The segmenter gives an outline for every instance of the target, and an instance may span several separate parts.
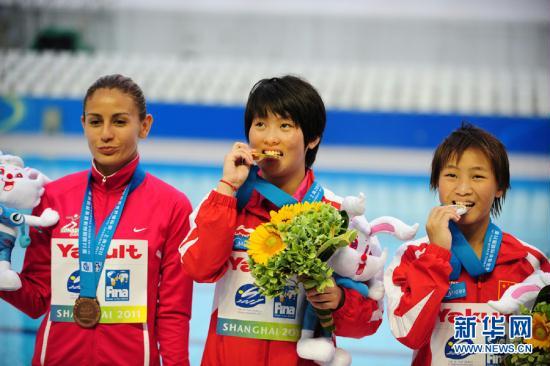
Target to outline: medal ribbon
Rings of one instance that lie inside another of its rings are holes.
[[[481,260],[478,257],[464,236],[455,223],[451,221],[448,225],[452,235],[451,260],[452,271],[450,275],[450,280],[456,281],[460,274],[463,266],[470,275],[475,278],[481,275],[492,272],[495,266],[499,250],[502,240],[502,231],[494,224],[490,222],[485,235]]]
[[[127,197],[133,190],[139,186],[145,177],[145,170],[144,172],[138,164],[130,182],[126,187],[120,199],[110,214],[104,221],[99,231],[97,236],[95,236],[95,224],[93,212],[91,185],[91,171],[88,177],[88,182],[84,200],[81,211],[81,220],[79,234],[79,257],[80,279],[80,297],[95,298],[98,284],[110,243],[115,232],[123,210]]]
[[[257,191],[263,196],[279,208],[285,205],[299,203],[295,198],[261,177],[258,174],[259,168],[256,166],[252,166],[246,180],[240,188],[237,193],[238,208],[241,209],[247,204],[254,189]],[[302,201],[305,202],[317,202],[321,200],[324,195],[324,191],[321,185],[314,181]]]

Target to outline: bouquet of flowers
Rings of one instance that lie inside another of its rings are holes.
[[[529,354],[511,354],[506,356],[504,360],[504,365],[509,366],[522,366],[533,365],[537,366],[550,365],[550,304],[545,301],[537,302],[531,311],[523,305],[520,306],[520,313],[523,315],[530,315],[532,318],[532,337],[528,339],[521,338],[516,343],[532,344],[533,348],[533,352]]]
[[[328,266],[327,261],[338,248],[346,246],[355,240],[357,234],[356,230],[347,230],[348,218],[346,212],[341,212],[329,204],[320,202],[312,203],[307,202],[283,206],[278,212],[270,211],[270,221],[260,225],[251,233],[248,242],[249,268],[261,293],[269,297],[281,296],[289,282],[303,283],[305,290],[315,288],[320,292],[333,284],[332,279],[333,269]]]

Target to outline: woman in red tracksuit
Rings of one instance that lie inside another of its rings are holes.
[[[435,153],[432,162],[431,187],[438,190],[441,205],[432,209],[426,225],[427,237],[405,244],[399,248],[393,261],[385,273],[385,286],[388,299],[388,314],[392,332],[401,343],[415,350],[412,364],[416,366],[435,365],[500,365],[501,356],[494,354],[462,354],[453,350],[452,345],[462,341],[454,336],[454,319],[458,316],[476,316],[479,324],[485,315],[500,315],[486,302],[500,299],[509,286],[523,281],[537,270],[550,271],[548,260],[540,251],[508,233],[503,232],[491,222],[490,216],[500,212],[510,180],[508,157],[504,145],[488,132],[467,124],[455,131],[440,144]],[[479,325],[476,332],[478,337],[471,342],[487,344],[492,340],[483,339],[482,329]]]
[[[296,340],[280,340],[276,327],[283,324],[281,318],[299,320],[293,317],[299,311],[296,304],[281,303],[276,299],[265,311],[259,308],[269,300],[258,294],[248,269],[245,243],[252,230],[260,224],[269,220],[269,212],[278,208],[265,197],[254,190],[245,202],[238,207],[236,193],[246,180],[258,156],[263,158],[257,162],[261,177],[300,202],[308,193],[315,180],[311,167],[315,159],[326,121],[324,105],[316,90],[307,82],[292,76],[259,80],[250,93],[245,112],[245,131],[248,143],[236,142],[224,160],[223,175],[218,185],[192,214],[190,233],[180,247],[183,265],[186,272],[198,282],[216,282],[214,308],[201,365],[215,366],[258,365],[307,365],[315,363],[299,358],[296,351]],[[380,324],[382,310],[376,301],[364,298],[354,290],[332,286],[321,293],[311,290],[306,294],[308,300],[316,309],[333,309],[337,335],[358,338],[374,333]],[[339,207],[341,200],[325,188],[322,200]]]
[[[189,229],[188,218],[192,208],[184,194],[141,169],[137,148],[138,139],[147,138],[153,118],[146,113],[144,97],[140,88],[129,78],[119,75],[101,77],[89,88],[84,100],[82,123],[93,159],[91,170],[69,175],[47,185],[41,204],[33,211],[38,214],[49,206],[60,214],[58,225],[38,230],[31,229],[31,243],[26,252],[21,274],[22,288],[13,292],[0,292],[2,298],[33,318],[46,314],[37,335],[32,365],[160,365],[161,359],[163,365],[188,365],[188,340],[192,295],[192,281],[181,269],[177,248]],[[82,259],[82,232],[101,235],[101,224],[108,220],[126,192],[127,197],[105,254],[103,269],[96,272],[99,283],[88,286],[94,294],[86,300],[99,303],[100,321],[81,317],[78,324],[73,320],[73,306],[84,297],[84,272],[86,267]],[[88,197],[93,214],[87,214],[82,208]],[[84,222],[85,217],[95,223],[95,230]]]

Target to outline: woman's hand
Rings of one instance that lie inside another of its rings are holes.
[[[246,143],[236,142],[229,153],[224,157],[223,173],[222,180],[228,183],[219,182],[217,191],[223,194],[230,195],[234,195],[234,191],[242,185],[246,179],[249,173],[250,167],[254,162],[252,155],[252,150]]]
[[[311,303],[314,308],[320,309],[337,310],[343,298],[343,291],[340,287],[336,285],[333,278],[333,285],[326,287],[322,293],[318,292],[315,287],[311,289],[306,291],[307,300]]]
[[[449,227],[449,221],[459,222],[461,216],[457,214],[457,210],[456,206],[451,205],[447,206],[440,206],[434,207],[430,213],[426,225],[426,229],[430,244],[431,243],[437,245],[448,250],[450,250],[452,242],[452,236]]]

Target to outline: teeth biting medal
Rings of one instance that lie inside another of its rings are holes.
[[[472,206],[470,204],[463,202],[457,201],[453,201],[453,204],[449,205],[450,206],[456,208],[456,213],[461,216],[468,212]]]
[[[281,158],[281,154],[279,151],[265,150],[261,152],[253,152],[252,155],[254,159],[258,161],[262,160],[266,158],[276,159],[280,159]]]

